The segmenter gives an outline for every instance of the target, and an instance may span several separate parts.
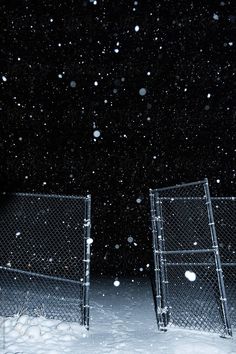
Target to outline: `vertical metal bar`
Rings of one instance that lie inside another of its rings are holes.
[[[83,324],[88,331],[89,329],[89,319],[90,311],[89,300],[90,278],[90,244],[91,222],[91,197],[92,196],[88,195],[85,200],[85,207],[84,228],[84,265],[83,286]]]
[[[156,220],[158,235],[157,240],[158,238],[158,246],[160,257],[159,263],[160,265],[161,290],[162,295],[161,300],[161,311],[164,322],[163,320],[164,327],[163,325],[163,330],[166,330],[166,328],[168,321],[167,316],[168,310],[167,305],[166,278],[166,270],[165,268],[166,264],[165,260],[163,256],[163,237],[164,239],[163,230],[162,208],[161,202],[162,203],[159,197],[159,193],[155,191],[155,204],[156,216],[157,214]]]
[[[151,209],[152,232],[152,240],[153,250],[154,264],[155,286],[155,293],[156,309],[156,313],[158,328],[160,330],[162,330],[164,326],[163,319],[161,311],[162,307],[162,303],[161,298],[162,298],[161,289],[161,285],[160,266],[160,262],[158,252],[157,231],[156,219],[155,200],[155,196],[152,190],[150,188],[149,192]]]
[[[215,258],[215,262],[219,289],[221,305],[222,312],[224,324],[225,335],[231,337],[232,335],[232,330],[228,311],[226,294],[224,282],[221,262],[219,252],[217,237],[216,233],[213,213],[211,200],[209,188],[208,179],[204,179],[204,188],[206,199],[206,203],[207,207],[209,224],[211,235],[214,252]]]
[[[164,323],[166,327],[168,325],[170,313],[169,312],[169,293],[167,269],[167,260],[166,258],[167,256],[165,252],[166,250],[165,239],[165,235],[163,221],[163,209],[162,205],[163,201],[160,200],[159,197],[158,198],[160,205],[160,216],[161,234],[162,238],[161,239],[162,246],[163,264],[164,273],[163,286],[165,290],[164,292],[166,301],[164,305],[163,303],[164,310],[165,308],[164,315]]]

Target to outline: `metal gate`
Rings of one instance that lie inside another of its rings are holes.
[[[212,197],[212,205],[214,214],[217,236],[219,247],[220,254],[222,267],[224,276],[224,280],[230,319],[232,326],[236,328],[236,197]]]
[[[91,200],[90,196],[85,197],[20,193],[0,195],[0,316],[12,316],[18,313],[36,316],[42,315],[48,318],[79,322],[89,329],[89,293],[90,261],[90,220]]]
[[[155,287],[156,309],[158,328],[165,331],[169,327],[179,327],[218,333],[223,336],[232,336],[232,332],[229,317],[223,276],[213,215],[208,183],[207,179],[202,181],[166,188],[162,188],[150,191],[153,237],[153,242],[155,273]]]

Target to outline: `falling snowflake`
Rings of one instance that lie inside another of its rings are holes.
[[[141,88],[139,91],[139,93],[141,96],[145,96],[147,91],[145,88]]]
[[[73,88],[77,87],[76,86],[76,82],[75,81],[71,81],[70,83],[70,87]]]
[[[93,136],[96,138],[100,137],[101,134],[99,130],[96,130],[93,132]]]
[[[120,281],[119,280],[115,280],[113,284],[114,284],[115,287],[118,287],[120,285]]]
[[[185,277],[190,281],[192,282],[196,280],[196,274],[194,272],[190,271],[186,271],[185,273]]]

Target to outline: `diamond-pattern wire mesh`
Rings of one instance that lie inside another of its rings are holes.
[[[211,232],[209,225],[209,218],[207,205],[206,180],[201,182],[167,189],[159,189],[150,192],[154,195],[154,214],[151,216],[155,218],[154,227],[157,228],[156,237],[156,250],[154,250],[154,257],[157,265],[156,274],[160,281],[160,285],[157,284],[157,299],[161,308],[156,308],[159,313],[159,322],[163,322],[160,327],[169,327],[174,326],[219,333],[223,335],[227,334],[227,329],[222,308],[222,295],[219,285],[219,280],[216,268],[214,248]]]
[[[232,326],[236,328],[236,197],[217,197],[219,198],[212,197],[212,203],[217,235],[221,259],[224,277],[225,286],[228,304],[228,307]]]
[[[224,334],[224,325],[222,319],[220,308],[220,297],[215,264],[207,262],[208,254],[204,254],[204,258],[198,255],[192,254],[179,258],[175,255],[167,255],[168,292],[167,306],[170,310],[170,321],[168,326],[177,326],[190,329],[201,330],[216,333]],[[196,280],[190,281],[196,278]]]
[[[89,257],[87,253],[86,212],[86,204],[87,198],[67,196],[26,194],[18,193],[14,194],[4,194],[0,196],[0,288],[0,316],[11,316],[17,313],[22,313],[30,315],[44,315],[45,317],[69,321],[74,321],[84,324],[84,314],[85,298],[84,294],[85,268],[84,261]]]

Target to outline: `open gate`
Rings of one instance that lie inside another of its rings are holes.
[[[232,332],[229,317],[222,269],[218,246],[211,201],[207,179],[202,181],[153,190],[150,191],[153,237],[153,243],[155,274],[155,292],[157,321],[159,330],[165,331],[170,327],[179,327],[218,333],[222,336],[232,336]]]
[[[0,194],[0,239],[1,243],[0,262],[0,316],[13,316],[18,313],[33,316],[43,315],[47,318],[78,322],[89,330],[89,300],[90,266],[91,197],[20,193]]]

